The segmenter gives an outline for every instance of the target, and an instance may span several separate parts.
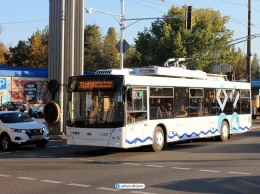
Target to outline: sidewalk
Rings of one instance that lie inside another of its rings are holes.
[[[260,130],[260,119],[253,119],[252,122],[252,130]]]

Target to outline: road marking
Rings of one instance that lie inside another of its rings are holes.
[[[215,172],[213,173],[217,172],[219,172],[221,171],[211,170],[200,169],[199,171],[206,172]]]
[[[1,177],[11,177],[11,175],[0,174]]]
[[[47,180],[40,180],[43,182],[51,183],[58,184],[63,183],[59,181]]]
[[[3,152],[1,153],[0,154],[10,154],[12,152]]]
[[[237,172],[229,172],[227,173],[234,174],[240,174],[247,175],[251,175],[253,173],[249,173]]]
[[[96,189],[102,190],[113,191],[121,191],[117,189],[108,188],[102,187],[100,187]]]
[[[27,150],[20,150],[18,151],[14,151],[15,153],[18,152],[22,152]]]
[[[130,193],[143,194],[157,194],[155,193],[145,192],[137,191],[131,191]]]
[[[114,161],[110,161],[108,163],[112,164],[116,164],[118,163]]]
[[[74,158],[59,158],[62,159],[74,160]]]
[[[148,167],[156,167],[161,168],[165,166],[153,165],[145,165]]]
[[[172,169],[185,170],[191,170],[191,168],[187,168],[177,167],[171,167]]]
[[[139,165],[141,164],[133,163],[123,163],[121,164],[132,165]]]
[[[85,187],[90,187],[92,185],[87,185],[74,183],[67,184],[70,186]]]
[[[37,178],[25,177],[15,177],[19,179],[30,180],[35,180]]]
[[[80,161],[84,161],[93,162],[95,160],[83,159],[79,159]]]

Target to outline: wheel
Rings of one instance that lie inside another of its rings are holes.
[[[158,126],[155,128],[153,141],[152,148],[155,152],[160,151],[161,151],[164,145],[164,133],[161,127],[159,126]]]
[[[223,121],[221,125],[221,129],[220,133],[219,140],[223,142],[228,140],[229,138],[229,126],[227,122],[225,121]]]
[[[44,148],[46,146],[47,142],[37,142],[36,144],[37,148]]]
[[[6,151],[11,150],[12,146],[12,143],[10,138],[7,134],[3,134],[0,141],[1,141],[1,146],[4,151]]]

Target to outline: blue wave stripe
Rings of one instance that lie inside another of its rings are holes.
[[[182,138],[187,137],[189,138],[193,136],[194,135],[198,137],[202,134],[205,135],[210,134],[208,133],[214,134],[218,132],[219,130],[217,129],[213,131],[211,130],[209,130],[205,132],[203,131],[198,132],[200,133],[193,132],[190,134],[185,133],[181,135],[177,134],[177,133],[171,136],[168,136],[169,139],[174,139],[172,138],[178,137],[180,139],[184,139]],[[134,144],[137,140],[138,141],[142,143],[146,142],[147,140],[152,139],[149,135],[148,137],[147,137],[143,140],[139,138],[136,138],[133,140],[132,141],[126,140],[126,143],[130,144]],[[245,126],[244,128],[241,127],[240,126],[238,131],[234,126],[232,130],[237,132],[242,131],[249,130],[252,128],[250,127]]]
[[[143,140],[139,139],[141,138],[136,138],[132,141],[126,140],[126,143],[131,144],[136,143],[134,142],[138,141],[142,143],[146,142],[148,140],[152,138],[149,136],[147,137]]]
[[[200,137],[200,134],[206,135],[210,133],[213,134],[217,133],[218,131],[218,129],[217,129],[213,131],[211,130],[205,131],[207,132],[202,131],[199,133],[193,132],[190,134],[185,133],[181,135],[175,134],[172,136],[167,136],[171,139],[175,138],[173,137],[178,137],[180,139],[184,138],[185,136],[188,137],[192,137],[194,135],[198,137],[199,135]]]
[[[245,126],[244,128],[240,127],[239,128],[239,129],[238,129],[234,127],[231,129],[234,131],[239,131],[240,128],[241,131],[248,130],[250,130],[252,128],[250,127]]]

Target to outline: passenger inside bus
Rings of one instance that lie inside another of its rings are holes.
[[[188,113],[185,109],[184,105],[181,105],[181,109],[177,112],[176,117],[187,117],[188,115]]]
[[[169,103],[167,103],[166,117],[170,117],[169,118],[173,117],[173,109],[171,104]]]
[[[132,101],[127,101],[127,111],[132,111],[133,110],[132,107]]]
[[[151,106],[150,113],[151,111],[151,115],[153,118],[154,114],[156,118],[162,118],[163,116],[163,114],[161,113],[166,112],[166,108],[164,106],[161,101],[161,98],[159,98],[155,101],[157,102],[152,103]]]
[[[199,114],[199,116],[203,116],[204,111],[203,106],[203,105],[200,99],[197,99],[197,110]]]

